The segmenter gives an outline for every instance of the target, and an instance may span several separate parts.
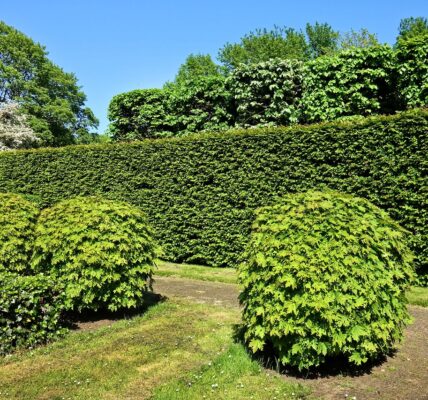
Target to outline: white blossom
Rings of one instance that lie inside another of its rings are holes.
[[[16,103],[0,103],[0,151],[15,149],[21,149],[35,147],[35,146],[39,140],[32,128],[27,124],[27,116],[20,112],[19,105]]]

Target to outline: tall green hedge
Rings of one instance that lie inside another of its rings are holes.
[[[220,75],[197,77],[183,81],[178,85],[168,85],[163,89],[148,89],[132,91],[115,96],[111,101],[109,109],[110,129],[116,141],[135,139],[180,136],[202,131],[221,131],[228,127],[254,127],[288,125],[299,123],[311,123],[358,115],[363,116],[390,114],[412,108],[428,106],[428,35],[424,34],[408,39],[400,39],[395,49],[386,44],[360,48],[351,48],[336,54],[323,56],[304,63],[294,60],[275,59],[249,65],[242,64],[226,77]]]
[[[303,126],[256,129],[222,133],[200,134],[182,138],[151,140],[126,144],[94,145],[0,153],[0,190],[33,195],[46,205],[77,195],[95,195],[127,201],[140,207],[146,212],[167,259],[179,262],[198,262],[218,266],[235,266],[248,239],[255,208],[273,203],[276,198],[287,193],[327,187],[339,191],[354,194],[367,199],[385,210],[404,227],[414,233],[411,245],[418,258],[418,266],[426,271],[428,263],[428,138],[428,110],[416,110],[391,116],[374,117],[358,120]]]

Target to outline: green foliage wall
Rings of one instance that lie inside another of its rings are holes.
[[[38,196],[44,206],[77,195],[95,195],[127,201],[141,207],[146,213],[167,258],[175,261],[198,262],[219,266],[235,266],[247,242],[255,209],[272,203],[279,196],[289,193],[324,187],[360,196],[369,200],[389,213],[398,222],[413,233],[411,245],[416,254],[419,268],[428,268],[428,237],[426,229],[428,221],[428,110],[417,110],[386,117],[374,117],[355,122],[346,121],[288,128],[270,128],[211,134],[202,134],[181,138],[153,140],[126,144],[96,145],[9,152],[0,155],[0,191],[10,191]]]
[[[351,47],[344,51],[315,58],[302,64],[296,60],[272,59],[262,62],[237,65],[226,78],[219,73],[208,76],[200,76],[168,85],[163,89],[148,89],[120,94],[112,99],[109,115],[114,140],[125,140],[164,136],[180,136],[204,130],[219,131],[232,127],[274,126],[329,121],[342,117],[387,114],[410,108],[428,105],[428,43],[426,34],[400,40],[395,48],[385,45],[374,45],[358,47]],[[323,44],[333,32],[328,26],[317,24],[316,29],[320,31],[320,40],[313,50],[322,52]]]
[[[231,114],[231,96],[226,87],[225,77],[221,75],[201,77],[194,78],[191,82],[175,84],[169,84],[165,89],[146,89],[136,90],[115,96],[110,103],[108,113],[110,121],[110,133],[115,141],[127,141],[174,136],[182,136],[187,134],[206,130],[219,131],[229,128],[233,123],[233,118]]]
[[[275,125],[288,125],[298,122],[300,118],[300,101],[302,93],[304,70],[303,63],[295,60],[284,60],[276,59],[257,64],[243,65],[232,72],[229,82],[230,88],[236,107],[236,124],[241,127]]]
[[[389,45],[364,48],[356,48],[345,51],[337,55],[320,57],[308,63],[304,81],[302,104],[303,114],[303,121],[308,122],[328,121],[344,116],[361,115],[365,116],[373,114],[390,113],[397,109],[397,97],[395,93],[395,59],[393,50]]]
[[[428,104],[428,33],[423,35],[412,37],[407,40],[402,39],[398,41],[397,61],[399,80],[399,91],[402,97],[402,101],[406,107],[420,107]]]
[[[166,103],[168,97],[168,93],[160,89],[140,89],[117,95],[112,99],[109,106],[108,115],[111,122],[110,127],[110,133],[114,141],[122,141],[139,140],[151,137],[161,137],[170,136],[174,128],[172,124],[168,123],[166,116],[170,114],[170,110]]]

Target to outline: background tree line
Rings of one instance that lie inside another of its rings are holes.
[[[271,30],[260,29],[243,36],[238,43],[227,43],[218,52],[219,65],[209,55],[191,54],[179,69],[174,81],[166,83],[162,89],[142,89],[118,95],[112,101],[109,108],[110,127],[109,133],[113,140],[130,140],[154,137],[175,136],[206,130],[219,131],[235,127],[243,127],[313,122],[354,115],[384,113],[427,104],[427,44],[428,22],[424,17],[402,19],[396,44],[392,47],[380,44],[375,34],[363,29],[341,34],[326,23],[307,24],[304,31],[286,27],[275,27]],[[46,48],[5,23],[0,21],[0,149],[59,146],[97,141],[103,139],[93,131],[99,124],[91,110],[85,106],[86,96],[78,85],[76,75],[66,72],[49,60]]]
[[[223,63],[217,66],[209,55],[190,55],[180,68],[173,82],[169,82],[161,89],[141,89],[117,95],[112,100],[109,107],[110,130],[113,140],[131,140],[160,137],[179,136],[202,131],[220,131],[232,128],[309,123],[377,114],[388,114],[414,107],[428,105],[428,21],[424,17],[402,19],[398,37],[394,46],[379,43],[375,35],[364,29],[350,32],[341,35],[328,24],[307,24],[305,32],[276,27],[271,31],[259,30],[244,36],[239,43],[225,45],[219,52],[218,59]]]

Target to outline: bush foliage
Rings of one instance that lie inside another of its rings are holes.
[[[365,48],[354,48],[332,56],[320,57],[308,63],[306,72],[304,76],[304,82],[302,99],[303,121],[307,122],[330,121],[343,116],[381,114],[388,114],[400,108],[396,93],[395,61],[394,52],[390,46],[385,45]]]
[[[42,211],[36,230],[32,267],[35,272],[47,273],[58,279],[64,286],[67,308],[76,309],[108,309],[112,311],[122,308],[132,308],[141,304],[143,293],[150,283],[156,256],[156,248],[144,214],[137,208],[123,203],[91,197],[66,200]]]
[[[111,199],[127,201],[141,208],[147,215],[167,259],[179,262],[198,262],[215,266],[236,266],[248,240],[255,209],[272,203],[276,197],[289,193],[324,187],[364,197],[388,212],[392,217],[413,234],[409,239],[416,255],[420,272],[424,273],[428,265],[428,238],[426,228],[428,221],[427,171],[428,137],[428,111],[419,110],[386,117],[365,118],[360,121],[346,121],[288,128],[270,128],[231,132],[196,135],[191,137],[145,141],[137,143],[81,146],[58,149],[25,150],[0,153],[0,191],[14,191],[38,196],[43,207],[77,195],[101,195]]]
[[[428,32],[423,35],[416,36],[406,40],[401,39],[398,43],[397,60],[399,79],[399,91],[401,95],[402,101],[406,107],[418,107],[428,105]]]
[[[230,89],[236,105],[236,124],[242,127],[274,125],[289,125],[300,120],[300,101],[302,89],[304,72],[303,63],[293,60],[271,60],[260,64],[243,65],[235,70],[229,79]]]
[[[52,278],[41,274],[33,276],[20,276],[12,273],[0,272],[0,356],[12,351],[16,347],[31,347],[51,340],[64,333],[65,329],[61,325],[61,317],[64,310],[62,290]]]
[[[5,271],[10,272],[18,272],[25,273],[28,269],[29,261],[31,256],[35,225],[39,211],[35,205],[18,195],[7,193],[0,193],[0,273]]]
[[[301,370],[320,365],[329,356],[344,356],[352,363],[359,365],[388,352],[396,341],[402,338],[403,328],[409,320],[405,298],[405,291],[413,279],[412,254],[407,245],[406,237],[410,234],[401,228],[385,212],[363,199],[332,192],[309,192],[301,194],[288,195],[275,205],[258,209],[254,229],[240,268],[239,279],[243,287],[240,299],[243,304],[243,323],[245,338],[253,352],[260,352],[270,346],[282,364],[295,366]]]
[[[400,39],[396,48],[385,45],[372,45],[374,37],[361,37],[357,34],[350,42],[363,40],[358,47],[348,46],[347,50],[318,57],[304,63],[296,60],[271,59],[267,61],[236,65],[226,78],[217,72],[211,76],[202,76],[181,80],[179,85],[168,85],[163,89],[149,89],[120,94],[112,99],[109,115],[114,139],[122,140],[141,128],[146,134],[142,137],[159,137],[159,126],[163,136],[180,136],[204,130],[221,131],[228,127],[247,127],[329,121],[342,117],[358,115],[391,114],[408,108],[428,106],[427,86],[428,56],[427,34],[421,34],[413,37]],[[319,31],[321,42],[313,42],[312,53],[323,54],[323,39],[329,41],[333,32],[324,24],[313,26]],[[141,95],[138,106],[134,101],[136,93]],[[289,31],[290,38],[295,36],[295,32]]]

